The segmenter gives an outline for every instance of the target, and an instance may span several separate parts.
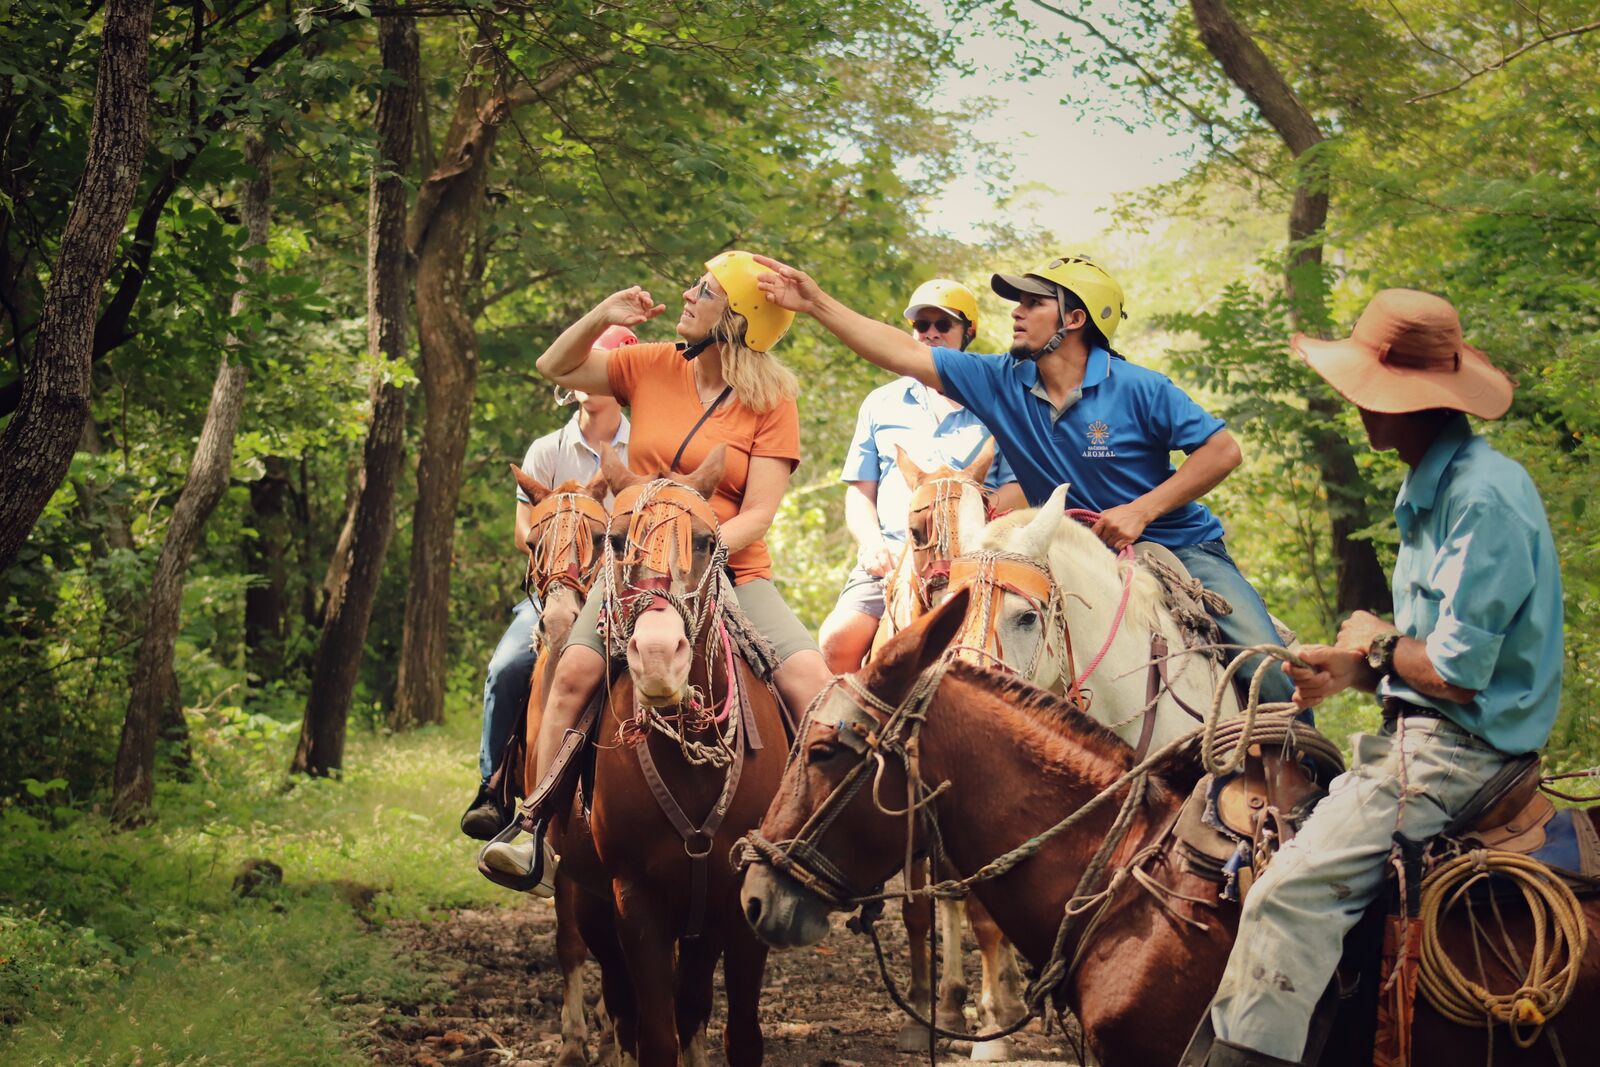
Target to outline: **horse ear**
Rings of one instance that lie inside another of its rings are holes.
[[[908,488],[912,490],[917,489],[928,474],[913,462],[903,447],[896,444],[896,464]]]
[[[1070,484],[1063,483],[1057,487],[1035,517],[1028,522],[1019,539],[1018,550],[1023,554],[1036,559],[1044,559],[1064,515],[1066,498]]]
[[[963,469],[963,473],[969,478],[981,484],[985,481],[992,465],[996,451],[995,439],[991,436],[985,442],[974,461]]]
[[[868,687],[882,699],[895,703],[908,691],[918,675],[944,653],[956,639],[963,625],[970,596],[970,588],[964,587],[952,593],[940,604],[890,640],[868,664],[865,677]]]
[[[650,480],[646,476],[635,474],[625,465],[616,451],[608,444],[602,444],[600,449],[601,457],[601,475],[613,493],[620,493],[624,488]]]
[[[682,479],[682,483],[698,492],[703,498],[710,500],[715,490],[722,480],[725,469],[727,445],[718,443],[711,451],[699,467]]]
[[[599,502],[604,503],[609,490],[608,483],[605,474],[601,471],[583,487],[583,492]]]
[[[517,464],[511,463],[510,467],[520,488],[533,504],[537,505],[552,492],[551,488],[545,486],[529,475]]]

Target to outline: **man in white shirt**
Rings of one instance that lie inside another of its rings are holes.
[[[469,836],[486,841],[504,828],[512,816],[487,789],[513,730],[522,723],[528,703],[531,677],[536,658],[534,635],[539,619],[539,608],[526,596],[513,607],[511,620],[490,661],[484,691],[484,715],[479,757],[481,780],[477,796],[461,820],[462,831]],[[562,395],[577,403],[578,409],[563,427],[532,442],[521,468],[540,484],[553,488],[569,480],[587,484],[600,469],[600,447],[608,443],[625,461],[630,425],[614,397],[575,393]],[[519,553],[528,554],[526,542],[534,503],[518,488],[514,528],[515,544]],[[638,342],[636,336],[624,327],[614,327],[598,341],[599,347],[613,348]]]

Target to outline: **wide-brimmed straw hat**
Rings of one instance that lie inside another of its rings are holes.
[[[1386,289],[1374,295],[1347,339],[1327,341],[1296,333],[1290,348],[1347,400],[1366,410],[1382,413],[1404,413],[1448,407],[1490,420],[1503,416],[1510,406],[1515,383],[1492,364],[1484,352],[1464,342],[1457,311],[1446,299],[1429,293],[1407,289]]]

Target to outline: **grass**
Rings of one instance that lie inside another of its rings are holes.
[[[352,733],[344,780],[284,782],[292,731],[256,716],[223,713],[196,722],[197,778],[160,788],[155,824],[118,834],[97,814],[40,803],[0,807],[0,832],[7,844],[0,861],[0,1062],[7,1064],[366,1064],[361,1035],[381,1006],[414,1003],[442,992],[427,962],[406,958],[368,925],[460,906],[510,905],[514,899],[480,879],[455,823],[475,784],[476,725],[466,720],[402,736]],[[283,885],[241,899],[230,888],[241,863],[252,856],[270,859],[284,870]]]

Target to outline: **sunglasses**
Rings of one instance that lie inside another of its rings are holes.
[[[691,288],[690,293],[693,300],[697,302],[704,299],[713,298],[717,295],[711,289],[711,280],[708,278],[702,278],[695,287]]]
[[[937,320],[919,319],[912,321],[912,326],[915,332],[922,333],[933,331],[944,333],[954,329],[957,323],[949,318],[942,318]]]

